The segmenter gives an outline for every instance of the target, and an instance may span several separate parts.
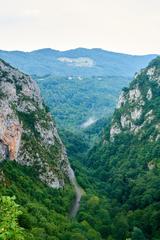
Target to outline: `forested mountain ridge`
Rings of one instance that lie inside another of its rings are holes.
[[[22,71],[32,75],[34,80],[37,81],[42,93],[45,102],[49,108],[57,124],[60,129],[64,128],[73,132],[78,131],[82,132],[83,128],[90,122],[95,122],[103,117],[107,118],[112,114],[121,90],[124,86],[128,86],[133,76],[133,74],[141,68],[146,66],[156,55],[152,55],[137,56],[117,53],[106,51],[102,49],[92,49],[78,48],[73,50],[63,51],[58,51],[51,49],[41,49],[30,52],[12,51],[0,51],[0,57]]]
[[[141,70],[135,77],[128,88],[124,88],[121,95],[109,127],[106,127],[101,138],[101,142],[94,147],[90,152],[86,163],[92,174],[93,179],[95,179],[95,184],[98,184],[98,188],[105,197],[110,199],[112,212],[112,223],[114,227],[110,231],[112,238],[118,240],[132,237],[132,239],[160,239],[159,225],[160,211],[160,187],[159,183],[160,173],[160,113],[159,109],[160,101],[160,58],[158,57],[149,64],[147,68]],[[117,226],[120,227],[119,231]]]
[[[40,179],[48,185],[54,188],[64,187],[65,181],[68,181],[71,171],[64,146],[57,132],[56,126],[51,117],[51,116],[41,98],[39,90],[35,82],[28,76],[20,72],[1,60],[0,61],[0,157],[1,161],[9,159],[12,161],[16,160],[19,164],[34,167]]]
[[[93,123],[104,117],[106,118],[110,116],[113,112],[120,92],[123,87],[128,85],[132,78],[122,77],[121,76],[89,77],[82,78],[76,77],[57,77],[53,76],[39,77],[34,76],[33,78],[38,84],[40,88],[45,101],[55,119],[57,124],[60,129],[64,128],[73,132],[76,131],[82,131],[93,122]]]
[[[68,161],[65,148],[57,132],[57,129],[47,108],[42,101],[39,90],[35,82],[27,75],[10,66],[10,65],[2,60],[0,60],[0,204],[0,239],[14,240],[71,240],[82,239],[95,240],[100,239],[100,234],[93,229],[89,224],[86,229],[85,223],[71,218],[71,210],[76,210],[72,216],[75,217],[78,208],[74,208],[75,191],[76,185],[74,174]],[[78,201],[80,200],[80,196],[78,196]]]
[[[32,145],[29,153],[33,153],[35,149],[41,152],[41,149],[31,140],[34,138],[38,139],[43,137],[36,132],[41,128],[35,128],[33,115],[29,114],[25,118],[16,112],[32,111],[35,106],[37,110],[37,102],[44,107],[38,91],[33,87],[33,96],[26,86],[25,89],[26,95],[21,100],[21,95],[24,89],[17,85],[13,76],[12,77],[13,70],[22,82],[31,79],[22,74],[23,78],[19,77],[19,72],[2,61],[1,62],[2,68],[9,68],[9,72],[2,71],[1,78],[7,80],[8,76],[10,80],[6,87],[2,89],[0,97],[5,105],[2,109],[4,115],[7,111],[10,120],[16,119],[16,132],[14,127],[10,126],[13,121],[9,121],[7,126],[7,135],[1,130],[1,156],[0,189],[0,195],[16,196],[16,201],[20,206],[23,213],[18,220],[19,225],[23,227],[24,239],[29,240],[122,240],[130,239],[135,240],[160,240],[160,189],[160,185],[159,181],[160,175],[160,150],[159,127],[160,117],[159,113],[160,93],[160,57],[150,62],[149,66],[136,75],[128,88],[124,88],[120,97],[111,122],[109,123],[105,120],[98,122],[95,129],[90,128],[85,130],[91,133],[100,132],[99,128],[103,128],[100,142],[96,142],[94,147],[86,158],[87,147],[83,137],[72,136],[67,131],[63,132],[65,141],[69,144],[68,151],[72,165],[74,169],[79,183],[85,191],[78,214],[75,219],[70,219],[69,214],[74,197],[74,193],[72,188],[62,170],[62,179],[66,183],[63,188],[55,189],[47,186],[46,181],[40,181],[37,171],[37,166],[28,166],[19,164],[15,161],[10,161],[21,153],[17,143],[23,143],[23,139],[20,134],[26,133],[26,129],[33,129],[28,132],[29,136],[28,144]],[[13,145],[5,139],[9,132],[15,140]],[[43,116],[49,117],[45,108]],[[42,124],[41,130],[46,129],[46,124]],[[1,124],[2,130],[6,128],[6,124]],[[51,156],[46,155],[47,163]],[[41,107],[39,107],[37,112],[41,113]],[[13,104],[18,102],[19,108]],[[51,157],[58,152],[54,151]],[[22,130],[25,126],[25,132]],[[8,159],[4,161],[4,157]],[[29,120],[32,115],[31,121]]]
[[[147,68],[140,71],[140,73],[136,74],[134,81],[130,84],[130,88],[124,88],[121,94],[117,105],[117,109],[114,114],[110,131],[110,139],[114,139],[116,135],[121,133],[121,131],[126,132],[128,131],[134,135],[138,136],[139,139],[145,139],[151,141],[158,141],[160,136],[160,125],[159,127],[160,121],[159,117],[160,111],[159,113],[160,93],[160,57],[151,62]]]
[[[61,51],[50,49],[44,49],[36,50],[31,52],[13,51],[0,51],[0,57],[11,64],[15,67],[28,74],[33,75],[43,76],[47,74],[57,76],[81,76],[85,77],[96,76],[116,76],[131,77],[137,71],[141,68],[146,66],[146,64],[157,56],[153,54],[141,56],[137,56],[112,52],[101,49],[96,48],[92,49],[78,48],[73,50]]]

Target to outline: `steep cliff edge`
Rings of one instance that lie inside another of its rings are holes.
[[[160,104],[160,57],[156,57],[146,68],[135,74],[135,76],[129,87],[123,89],[118,102],[110,124],[106,129],[104,129],[101,143],[92,150],[88,160],[89,164],[93,163],[91,164],[98,166],[98,160],[92,161],[92,156],[99,155],[104,159],[106,158],[106,162],[109,163],[109,159],[115,155],[119,151],[119,160],[115,163],[119,165],[122,163],[122,159],[125,161],[124,155],[127,154],[127,158],[132,148],[138,148],[142,147],[145,148],[145,144],[148,144],[150,148],[155,148],[155,144],[159,144],[160,138],[160,112],[159,108]],[[153,161],[153,155],[151,159],[145,160],[149,162],[148,163]],[[100,150],[101,154],[98,154]],[[144,166],[142,162],[142,166]]]
[[[160,185],[159,183],[160,175],[160,90],[160,56],[149,64],[147,68],[141,70],[135,77],[128,88],[124,88],[120,97],[110,125],[104,129],[100,143],[96,145],[91,151],[86,161],[95,183],[102,196],[110,200],[111,204],[112,223],[115,227],[116,231],[111,233],[113,239],[131,239],[136,227],[138,227],[143,239],[157,239],[160,235],[159,229],[160,205]],[[119,228],[123,231],[118,231]]]
[[[9,160],[7,159],[14,160],[20,164],[35,167],[40,179],[49,186],[56,188],[64,187],[65,182],[69,180],[72,173],[72,170],[68,161],[65,148],[57,132],[56,126],[51,117],[51,116],[41,98],[39,90],[37,86],[28,75],[23,74],[6,63],[0,59],[0,161]]]
[[[147,68],[143,69],[138,73],[136,75],[129,88],[125,88],[120,95],[116,110],[113,117],[111,126],[110,131],[110,140],[113,141],[115,137],[121,133],[125,133],[129,132],[133,135],[138,137],[138,139],[144,139],[151,141],[158,141],[160,138],[160,114],[159,107],[160,99],[159,101],[160,95],[160,57],[158,57],[149,64]]]

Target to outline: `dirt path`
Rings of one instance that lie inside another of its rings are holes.
[[[76,196],[72,206],[69,214],[71,218],[77,217],[76,216],[80,207],[80,202],[81,198],[84,194],[84,190],[81,188],[77,182],[76,178],[74,174],[74,171],[72,174],[72,177],[70,178],[75,190]]]

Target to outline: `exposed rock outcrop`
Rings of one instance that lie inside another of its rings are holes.
[[[17,161],[20,164],[34,167],[38,174],[40,179],[48,185],[54,188],[59,188],[64,186],[65,182],[71,179],[71,168],[67,158],[66,150],[58,134],[55,124],[52,119],[50,113],[48,113],[44,104],[41,98],[39,90],[37,86],[30,77],[20,72],[1,60],[0,61],[0,161],[8,160],[8,159]]]
[[[152,124],[152,130],[150,134],[149,140],[151,141],[159,139],[160,133],[160,128],[158,127],[159,115],[158,104],[160,93],[160,57],[154,60],[150,63],[148,67],[140,71],[135,77],[129,88],[125,88],[122,92],[119,98],[110,129],[110,140],[114,141],[115,137],[121,133],[128,132],[134,135],[137,135],[139,139],[144,136],[146,132]]]

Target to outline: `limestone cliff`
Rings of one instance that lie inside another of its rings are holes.
[[[150,63],[148,67],[142,70],[136,74],[134,79],[131,83],[129,88],[125,88],[120,95],[116,110],[113,117],[110,129],[110,140],[114,141],[115,137],[121,133],[129,133],[138,136],[139,139],[146,137],[150,141],[156,140],[160,139],[160,123],[159,125],[160,119],[159,105],[160,87],[160,56]],[[150,133],[148,132],[150,128]]]
[[[0,59],[0,161],[9,160],[14,160],[23,165],[33,166],[36,170],[40,179],[48,185],[54,188],[62,187],[69,178],[72,172],[67,157],[65,148],[57,132],[56,126],[51,117],[51,116],[41,98],[39,90],[37,86],[28,75],[23,74]]]

